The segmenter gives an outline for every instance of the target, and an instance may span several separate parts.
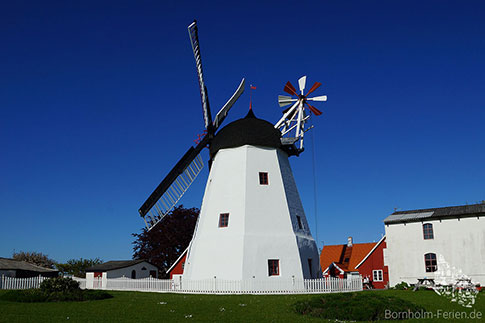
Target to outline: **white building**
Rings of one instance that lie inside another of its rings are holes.
[[[389,269],[389,282],[391,287],[403,281],[414,284],[421,278],[427,278],[434,279],[436,283],[449,284],[455,282],[458,277],[464,276],[471,278],[472,282],[485,286],[485,204],[469,205],[394,212],[384,220],[387,240],[387,247],[384,251],[384,261]]]
[[[247,116],[228,125],[218,132],[211,146],[212,165],[207,183],[199,217],[192,240],[189,247],[182,279],[196,280],[217,278],[227,280],[285,280],[321,277],[317,247],[311,235],[290,166],[287,152],[283,149],[280,139],[281,134],[271,123],[256,118],[251,109]]]
[[[102,286],[106,286],[106,280],[109,278],[123,278],[121,277],[136,279],[146,278],[150,277],[154,278],[158,278],[158,272],[159,268],[145,260],[139,260],[108,261],[102,264],[96,265],[86,269],[86,283],[87,288],[93,288],[94,281],[102,280]]]

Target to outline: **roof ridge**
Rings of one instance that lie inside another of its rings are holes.
[[[477,203],[473,204],[457,205],[451,206],[437,207],[433,208],[415,209],[406,210],[393,212],[392,214],[400,214],[410,212],[421,213],[434,211],[439,210],[457,208],[464,208],[478,206],[484,206],[485,208],[485,203]]]
[[[354,243],[352,244],[353,246],[358,245],[373,244],[378,243],[376,242],[366,242],[362,243]],[[329,245],[325,245],[324,248],[326,247],[339,246],[347,246],[347,244],[345,243],[343,244]]]

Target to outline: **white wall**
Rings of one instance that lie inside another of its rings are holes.
[[[132,269],[136,271],[136,279],[145,278],[149,278],[151,270],[155,270],[157,276],[158,275],[158,271],[157,267],[147,262],[144,262],[120,269],[108,271],[103,271],[101,278],[101,283],[102,287],[106,287],[108,278],[118,278],[122,277],[131,278]],[[95,281],[94,278],[94,272],[86,272],[86,289],[94,288]],[[142,268],[146,268],[146,270],[142,270]],[[152,278],[158,278],[156,276]],[[100,288],[101,286],[96,286]],[[95,282],[98,283],[98,281]]]
[[[472,217],[470,218],[436,220],[403,224],[393,224],[385,225],[387,246],[385,250],[385,263],[389,268],[390,285],[393,286],[402,281],[409,283],[416,283],[418,278],[434,278],[439,281],[450,283],[461,274],[467,275],[475,282],[485,286],[485,217]],[[426,272],[424,257],[425,253],[435,253],[438,261],[438,272]],[[424,240],[422,227],[425,222],[433,224],[434,239]]]
[[[268,279],[309,278],[308,258],[313,258],[314,276],[317,275],[319,262],[316,244],[311,236],[290,168],[286,154],[276,149],[246,145],[241,147],[220,150],[214,159],[206,187],[200,215],[189,251],[183,275],[184,279],[206,279],[216,277],[222,279],[238,280],[245,279]],[[268,259],[280,259],[280,275],[268,277]],[[229,225],[225,228],[218,227],[220,213],[229,213]],[[259,185],[259,172],[268,172],[269,185]],[[296,217],[297,213],[301,218],[305,227],[301,230],[297,228]]]
[[[144,278],[148,278],[150,275],[150,271],[153,270],[158,274],[158,270],[157,267],[147,262],[143,262],[131,266],[114,270],[111,270],[107,272],[107,278],[117,278],[125,276],[123,277],[131,278],[132,269],[136,271],[136,279]],[[142,268],[146,268],[146,270],[142,270]],[[156,278],[158,277],[154,277],[152,278]]]

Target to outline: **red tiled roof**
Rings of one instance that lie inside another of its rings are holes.
[[[324,270],[333,262],[339,262],[343,249],[344,245],[330,245],[328,246],[324,246],[321,252],[320,257],[320,263],[322,270]]]
[[[328,268],[329,265],[334,262],[340,268],[345,271],[357,271],[355,268],[365,257],[373,248],[378,242],[372,243],[363,243],[353,244],[351,248],[346,245],[334,245],[324,246],[321,253],[320,257],[320,261],[321,267],[323,271]],[[345,254],[350,255],[348,263],[345,261],[344,256]]]

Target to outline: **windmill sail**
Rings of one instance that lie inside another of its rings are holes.
[[[198,36],[198,31],[195,19],[194,22],[188,26],[188,30],[191,43],[195,59],[200,89],[201,99],[202,104],[204,121],[206,129],[210,130],[212,126],[212,120],[208,98],[207,89],[204,82],[201,57]]]
[[[220,110],[217,114],[215,118],[213,123],[214,129],[214,131],[218,129],[221,124],[226,117],[229,111],[234,104],[242,94],[244,92],[245,80],[244,78],[243,78],[235,93],[233,95]]]
[[[140,208],[139,213],[144,219],[148,230],[150,230],[168,214],[195,180],[203,167],[203,162],[199,152],[207,145],[210,137],[206,135],[200,143],[195,148],[191,146],[184,155],[162,181]]]
[[[202,104],[204,120],[207,133],[200,143],[195,147],[190,147],[184,155],[162,181],[139,209],[140,216],[144,218],[148,230],[150,230],[166,216],[174,207],[197,177],[203,167],[203,163],[200,154],[201,150],[210,144],[218,127],[220,126],[231,108],[244,91],[245,80],[243,78],[237,90],[216,115],[214,122],[212,120],[209,104],[207,90],[204,82],[196,21],[188,26],[188,30],[196,64]]]

